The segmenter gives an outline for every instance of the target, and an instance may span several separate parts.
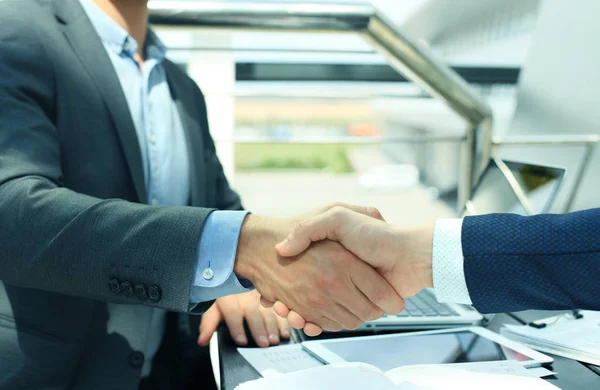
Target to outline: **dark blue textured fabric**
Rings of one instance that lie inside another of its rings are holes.
[[[465,218],[462,227],[462,244],[466,281],[474,307],[482,313],[507,312],[534,309],[556,310],[565,309],[579,309],[600,310],[600,208],[562,215],[542,215],[527,217],[510,214],[494,214]]]

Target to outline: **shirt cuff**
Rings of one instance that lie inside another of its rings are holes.
[[[434,291],[439,302],[466,304],[471,306],[472,302],[468,290],[464,270],[464,259],[462,249],[461,235],[462,227],[462,219],[440,219],[435,223],[433,242],[432,264]]]
[[[239,279],[233,271],[242,224],[248,212],[244,211],[214,211],[209,216],[205,224],[198,248],[198,260],[190,292],[190,303],[195,304],[216,299],[223,296],[248,292],[253,288],[250,282],[244,279]]]

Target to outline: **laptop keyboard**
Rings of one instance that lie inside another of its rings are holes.
[[[395,317],[424,317],[445,316],[450,317],[459,315],[447,305],[437,301],[433,293],[427,290],[425,290],[415,296],[405,300],[406,307],[404,311],[396,315]],[[388,317],[387,313],[384,317]]]

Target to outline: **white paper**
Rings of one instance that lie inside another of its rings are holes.
[[[432,365],[430,366],[409,366],[401,367],[405,369],[402,373],[396,371],[391,379],[398,389],[403,390],[407,389],[440,390],[460,389],[461,390],[513,390],[517,389],[538,390],[556,390],[556,387],[542,379],[523,376],[503,374],[494,374],[473,372],[453,366],[445,365]]]
[[[305,351],[300,344],[289,344],[291,345],[278,346],[267,348],[238,348],[238,352],[252,365],[255,370],[265,377],[302,370],[305,369],[323,366],[324,364]]]
[[[349,364],[324,366],[261,379],[244,383],[238,386],[235,390],[267,390],[271,389],[298,390],[364,390],[368,389],[385,390],[398,390],[385,375],[374,367],[369,365],[358,363],[354,364],[350,363]]]
[[[407,366],[387,372],[385,375],[373,366],[357,363],[348,363],[341,365],[330,365],[261,379],[245,383],[237,387],[238,390],[304,390],[308,389],[317,390],[363,390],[367,389],[384,390],[446,390],[450,389],[473,390],[514,390],[518,389],[539,390],[556,390],[557,388],[544,380],[537,378],[504,374],[491,374],[474,372],[445,365]]]
[[[506,325],[500,332],[507,337],[521,342],[535,349],[595,364],[600,364],[600,312],[582,311],[583,319],[574,319],[562,316],[553,317],[541,321],[549,323],[546,327],[539,329],[530,326],[514,325]]]
[[[478,362],[464,363],[458,363],[438,365],[417,365],[400,367],[385,373],[389,378],[400,377],[406,372],[417,369],[420,371],[423,370],[430,370],[435,371],[439,367],[464,370],[474,373],[487,374],[500,374],[536,378],[540,377],[538,374],[524,367],[515,360],[507,360],[503,361]]]

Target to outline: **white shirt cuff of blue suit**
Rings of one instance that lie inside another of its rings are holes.
[[[244,211],[213,211],[205,223],[198,250],[198,261],[190,292],[190,303],[195,304],[212,300],[224,296],[252,291],[253,287],[249,281],[239,279],[233,271],[242,224],[248,212]]]
[[[433,282],[436,299],[440,302],[466,304],[471,305],[472,303],[466,282],[464,267],[464,259],[462,249],[461,235],[462,231],[462,219],[441,219],[436,222],[434,230],[432,257],[432,264]]]

